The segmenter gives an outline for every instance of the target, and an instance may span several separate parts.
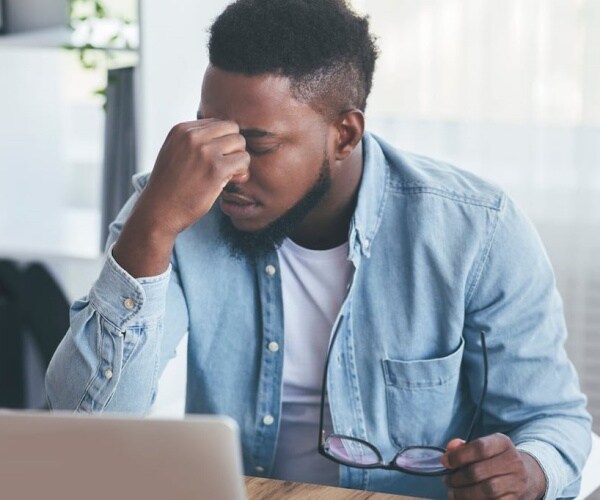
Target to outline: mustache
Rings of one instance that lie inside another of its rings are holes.
[[[243,195],[245,194],[243,190],[237,185],[233,183],[228,183],[223,189],[224,192],[232,194],[236,194]]]

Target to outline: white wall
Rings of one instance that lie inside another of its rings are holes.
[[[207,43],[207,29],[213,20],[229,2],[224,0],[203,1],[195,0],[177,0],[177,2],[162,2],[158,0],[140,0],[140,41],[141,59],[139,68],[138,113],[140,146],[140,171],[151,171],[158,152],[170,128],[177,123],[194,119],[199,102],[203,73],[208,62]]]

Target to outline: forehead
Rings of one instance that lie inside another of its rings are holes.
[[[258,128],[272,130],[287,130],[321,118],[321,116],[307,104],[301,102],[294,98],[291,91],[289,78],[271,74],[249,76],[244,74],[225,71],[210,65],[205,72],[203,83],[200,106],[199,110],[203,117],[237,121],[241,128]]]

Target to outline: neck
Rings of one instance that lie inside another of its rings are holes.
[[[332,171],[332,184],[328,193],[306,217],[295,232],[291,235],[291,239],[297,244],[308,249],[324,250],[336,247],[347,241],[350,224],[356,205],[363,166],[362,143],[359,143],[349,157],[339,164],[331,165]]]

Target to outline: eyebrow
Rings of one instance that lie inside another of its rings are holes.
[[[251,128],[247,129],[240,129],[240,134],[246,138],[254,138],[271,137],[277,135],[274,133],[266,130],[260,129]],[[198,111],[196,116],[198,120],[204,119],[199,111]]]

